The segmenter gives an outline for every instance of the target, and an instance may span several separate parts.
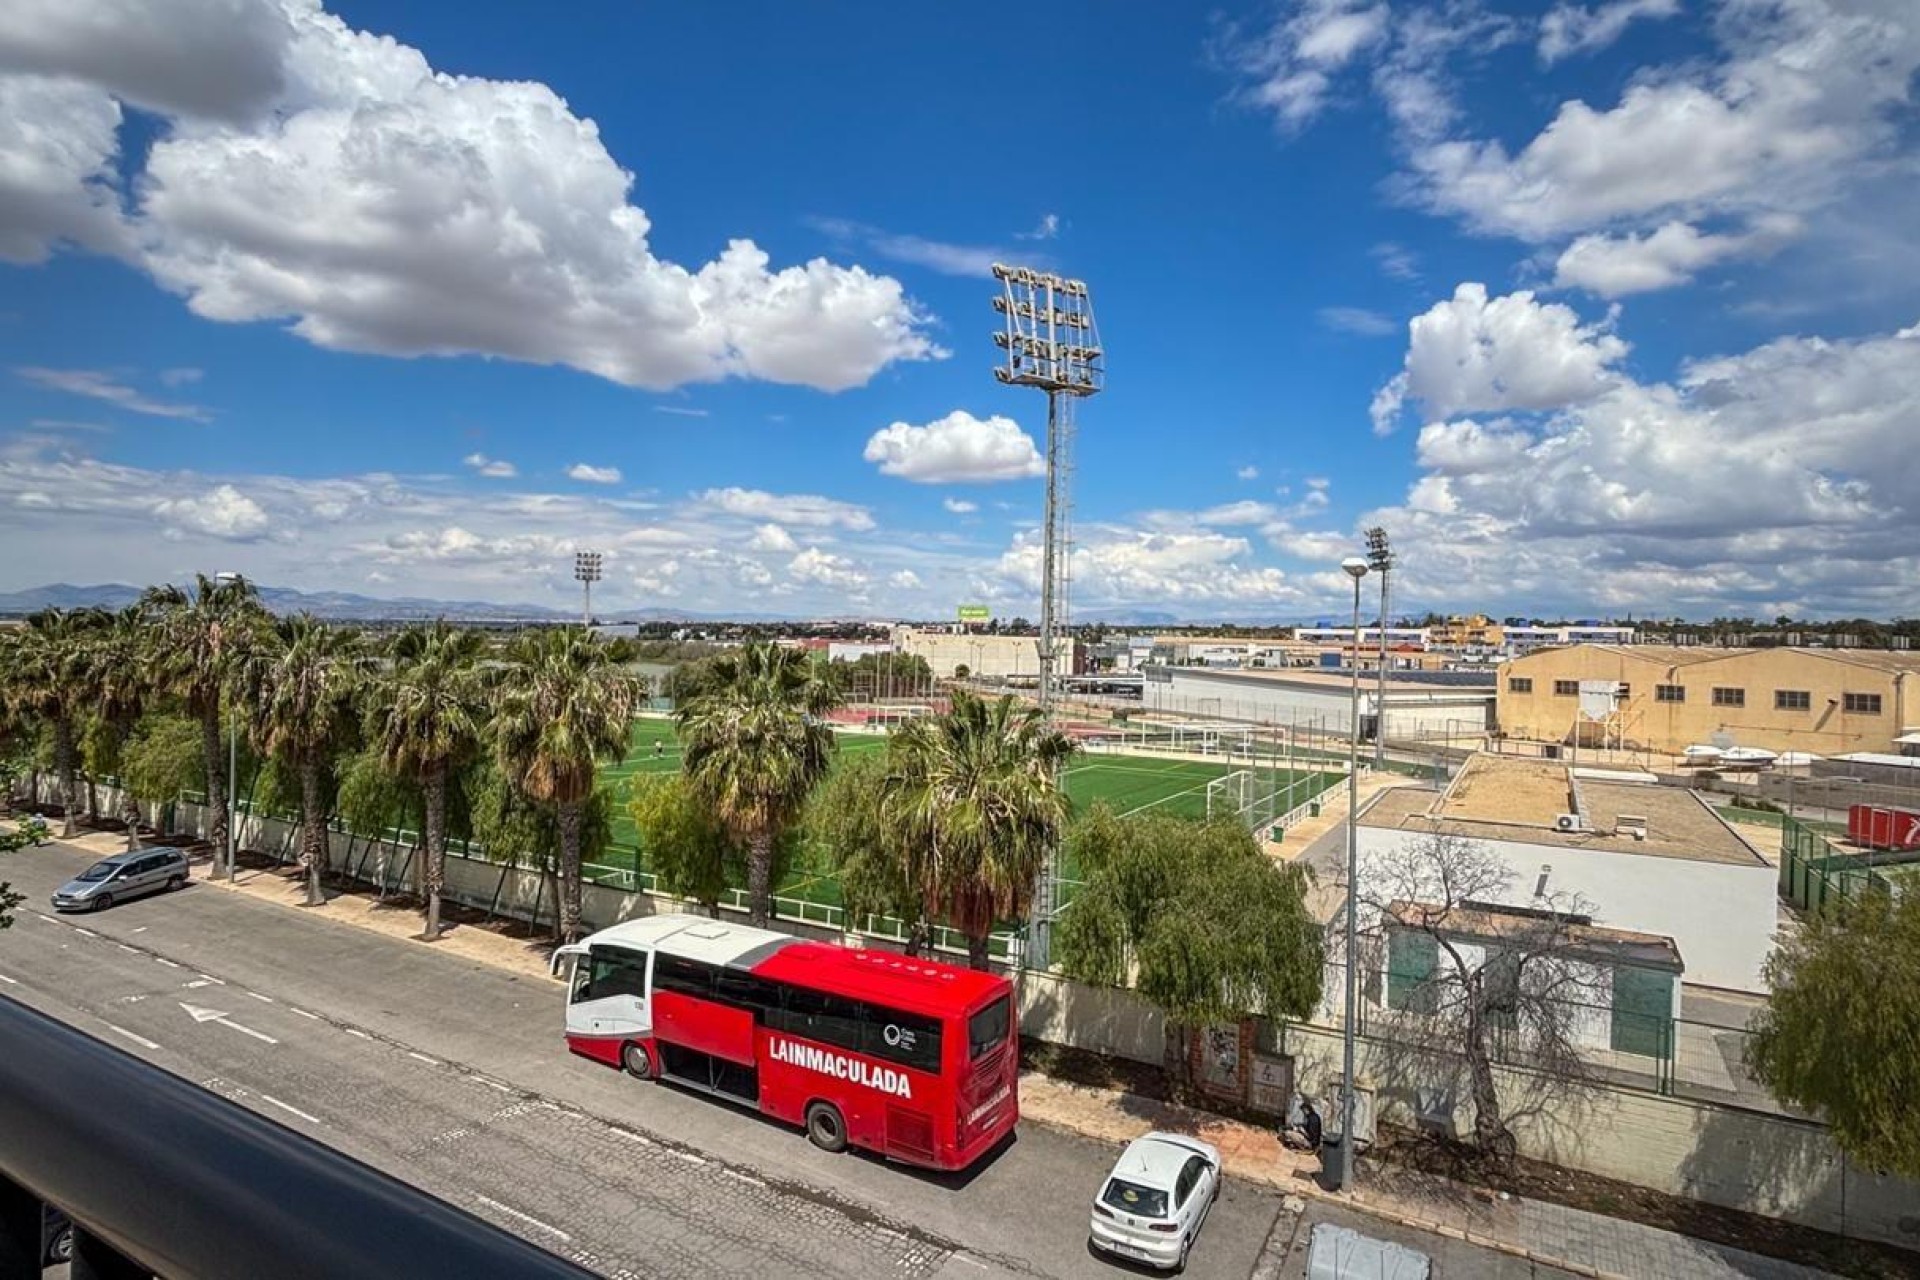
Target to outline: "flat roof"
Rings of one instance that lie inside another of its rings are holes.
[[[1177,676],[1287,684],[1348,691],[1350,675],[1328,673],[1309,668],[1216,668],[1175,666],[1163,668]],[[1408,671],[1389,671],[1387,696],[1390,703],[1396,693],[1421,694],[1445,693],[1492,699],[1497,689],[1491,673],[1433,672]],[[1378,671],[1362,671],[1360,682],[1363,695],[1374,698],[1378,693]],[[1419,678],[1423,675],[1456,676],[1465,674],[1484,675],[1485,681],[1461,682]]]
[[[1473,755],[1443,794],[1412,787],[1386,790],[1360,817],[1361,825],[1423,831],[1446,831],[1467,837],[1746,866],[1768,866],[1758,852],[1697,795],[1681,788],[1636,782],[1576,777],[1567,764],[1481,752]],[[1583,830],[1559,831],[1554,824],[1558,816],[1574,812],[1584,819]],[[1643,823],[1646,834],[1642,839],[1621,828]]]
[[[1397,901],[1387,905],[1385,914],[1407,928],[1434,928],[1453,938],[1490,941],[1535,936],[1536,927],[1545,922],[1542,917],[1492,906],[1464,905],[1447,910],[1444,905]],[[1684,963],[1672,937],[1597,925],[1566,922],[1558,925],[1566,955],[1610,963],[1623,960],[1642,966],[1684,972]]]

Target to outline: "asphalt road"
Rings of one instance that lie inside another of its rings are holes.
[[[57,917],[45,906],[51,890],[92,858],[55,844],[9,855],[0,871],[29,897],[0,941],[0,992],[325,1142],[608,1276],[909,1277],[1109,1276],[1130,1270],[1087,1253],[1086,1204],[1117,1153],[1112,1146],[1025,1122],[1013,1144],[967,1176],[930,1175],[865,1156],[820,1153],[797,1132],[705,1097],[632,1079],[564,1051],[560,987],[204,885],[119,905],[106,913]],[[1230,1179],[1192,1256],[1191,1277],[1302,1275],[1310,1223],[1338,1210],[1285,1211],[1277,1194]],[[1436,1259],[1436,1275],[1517,1277],[1536,1273],[1510,1259],[1440,1238],[1399,1235]]]

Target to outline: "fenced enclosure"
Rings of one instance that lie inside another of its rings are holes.
[[[1914,891],[1920,875],[1920,852],[1877,852],[1838,846],[1809,824],[1793,818],[1781,818],[1780,896],[1803,911],[1816,911],[1831,903],[1845,901],[1869,891],[1893,894]]]

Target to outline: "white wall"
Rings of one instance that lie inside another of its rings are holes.
[[[1772,949],[1777,922],[1777,871],[1761,862],[1739,865],[1623,852],[1476,839],[1513,872],[1504,905],[1528,906],[1542,866],[1551,866],[1550,891],[1586,898],[1597,925],[1672,937],[1680,951],[1686,982],[1764,994],[1761,970]],[[1425,838],[1423,833],[1363,825],[1359,828],[1359,852],[1363,865],[1370,859],[1393,859]]]

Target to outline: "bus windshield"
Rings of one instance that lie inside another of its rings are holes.
[[[970,1060],[977,1059],[1006,1041],[1010,1026],[1010,999],[1003,995],[992,1004],[974,1014],[969,1021]]]

